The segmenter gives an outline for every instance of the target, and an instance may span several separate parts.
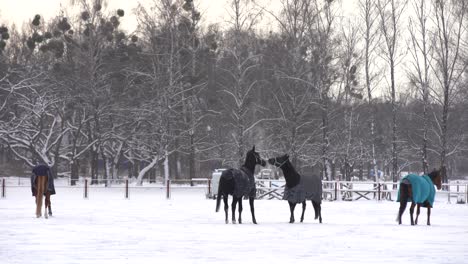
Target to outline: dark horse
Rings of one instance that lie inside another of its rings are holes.
[[[302,208],[301,223],[304,219],[304,214],[306,207],[306,199],[311,200],[315,213],[315,219],[318,218],[320,223],[322,223],[321,209],[322,189],[322,183],[320,177],[314,176],[306,176],[302,177],[295,169],[289,160],[289,156],[287,154],[279,157],[269,159],[268,162],[273,165],[282,169],[286,182],[284,193],[283,200],[288,200],[291,215],[290,216],[290,223],[295,223],[294,214],[295,205],[302,202]]]
[[[242,214],[242,197],[244,196],[249,197],[249,201],[252,217],[253,224],[257,224],[254,212],[254,200],[256,195],[256,191],[254,174],[255,166],[258,165],[265,166],[266,164],[265,160],[261,159],[259,153],[255,152],[255,146],[247,152],[244,165],[239,169],[230,169],[223,171],[220,177],[216,206],[216,212],[219,212],[221,196],[223,197],[225,214],[225,221],[228,225],[228,195],[233,195],[232,208],[232,223],[235,224],[236,220],[235,214],[236,204],[239,203],[239,224],[242,224],[241,212]]]
[[[50,196],[55,194],[55,191],[53,179],[49,166],[43,164],[39,164],[34,167],[32,171],[31,180],[31,187],[32,195],[36,197],[35,202],[36,200],[36,217],[40,218],[42,214],[41,211],[42,203],[43,199],[43,195],[45,195],[45,208],[44,217],[48,219],[48,215],[52,216]],[[48,214],[46,213],[48,208]]]
[[[400,202],[400,206],[397,218],[398,223],[401,224],[402,222],[401,218],[403,213],[405,210],[408,201],[412,201],[410,209],[411,225],[417,225],[420,212],[420,207],[427,207],[427,225],[430,225],[430,215],[435,196],[435,190],[434,185],[436,185],[438,190],[440,190],[442,185],[442,174],[445,169],[436,170],[434,169],[430,174],[421,176],[413,174],[408,175],[402,178],[400,182],[400,186],[397,199],[397,202]],[[413,218],[414,208],[417,204],[417,209],[416,218],[414,221]]]

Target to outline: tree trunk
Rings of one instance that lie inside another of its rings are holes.
[[[190,145],[189,164],[189,175],[190,179],[192,179],[196,177],[195,158],[195,154],[194,137],[194,133],[190,133]],[[191,180],[191,185],[193,185],[192,181]]]
[[[70,183],[72,186],[76,185],[76,182],[79,178],[79,167],[78,160],[71,160],[70,163],[70,168],[71,174]]]

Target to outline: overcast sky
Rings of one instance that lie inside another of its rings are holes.
[[[66,7],[70,6],[70,0],[0,0],[0,23],[11,24],[13,21],[19,28],[25,22],[32,20],[35,14],[39,14],[47,20],[58,14],[61,7]],[[199,0],[195,2],[199,5],[199,9],[202,13],[202,17],[209,23],[224,23],[228,18],[226,10],[227,4],[230,0]],[[114,10],[121,8],[125,10],[126,14],[121,25],[131,32],[136,28],[136,20],[133,13],[133,9],[137,6],[139,2],[145,5],[149,5],[154,0],[108,0],[108,11]],[[260,0],[261,4],[270,10],[278,10],[280,6],[280,0]],[[344,12],[349,12],[353,10],[355,0],[342,0],[342,3]],[[263,25],[269,28],[268,23],[266,18]]]
[[[9,24],[13,22],[19,26],[33,18],[35,14],[39,14],[48,19],[56,15],[62,7],[66,7],[70,6],[70,0],[0,0],[0,23],[5,23]],[[226,10],[225,5],[228,0],[199,0],[200,11],[204,14],[204,19],[212,23],[223,23],[226,19]],[[121,24],[129,30],[136,28],[136,21],[134,17],[133,9],[137,6],[139,2],[144,5],[148,5],[152,3],[152,0],[108,0],[108,5],[107,10],[109,11],[121,8],[126,11],[125,21]]]

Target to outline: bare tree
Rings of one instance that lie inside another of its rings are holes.
[[[468,64],[462,60],[465,51],[462,48],[464,34],[466,34],[465,16],[468,5],[465,1],[455,1],[439,0],[433,2],[435,17],[435,30],[434,59],[435,65],[433,67],[437,81],[441,89],[441,96],[442,114],[438,121],[440,140],[440,164],[442,168],[445,168],[450,150],[448,145],[449,119],[450,109],[457,95],[457,90],[462,74],[466,71]],[[443,181],[448,182],[448,175],[445,174]]]
[[[375,62],[376,52],[379,42],[380,35],[378,31],[378,14],[375,1],[369,0],[360,0],[359,2],[361,21],[364,21],[363,25],[362,33],[364,41],[364,48],[363,52],[365,81],[365,85],[367,93],[367,100],[371,115],[370,116],[370,155],[372,167],[375,176],[374,180],[378,182],[378,170],[376,157],[375,136],[375,118],[374,95],[373,93],[377,84],[378,72],[375,71],[376,66]]]
[[[410,52],[413,58],[412,65],[412,69],[415,73],[410,73],[410,78],[415,84],[422,99],[423,109],[422,117],[423,125],[421,136],[422,140],[419,147],[421,155],[421,163],[423,172],[427,173],[429,169],[428,164],[428,136],[430,121],[430,115],[429,111],[430,103],[430,71],[432,47],[432,43],[430,39],[427,19],[431,13],[428,7],[425,0],[414,0],[413,5],[415,12],[415,18],[410,18],[409,27],[408,25],[411,38]]]
[[[333,63],[335,62],[333,46],[334,41],[333,34],[335,16],[333,5],[333,1],[325,1],[315,0],[312,5],[317,15],[313,19],[308,33],[312,48],[310,61],[312,73],[312,82],[317,90],[317,100],[320,108],[321,118],[321,124],[320,126],[322,134],[321,141],[321,154],[323,178],[327,180],[330,179],[331,171],[330,155],[329,151],[330,145],[330,115],[331,111],[330,107],[331,100],[330,95],[331,89],[336,80],[335,72]]]
[[[275,103],[269,106],[269,111],[278,117],[278,122],[271,122],[269,144],[274,152],[289,153],[292,163],[300,168],[304,164],[315,164],[318,160],[314,160],[313,149],[317,148],[313,139],[321,132],[313,125],[318,121],[313,116],[314,101],[317,91],[311,80],[312,71],[308,61],[309,46],[310,42],[308,31],[313,19],[317,14],[310,1],[282,1],[282,8],[279,15],[269,12],[279,24],[280,29],[278,34],[270,34],[269,47],[264,51],[265,57],[263,61],[266,67],[272,74],[270,82],[272,89],[268,89]]]
[[[220,93],[225,114],[228,118],[229,124],[227,128],[232,133],[230,135],[232,144],[228,144],[233,148],[232,163],[229,165],[242,165],[244,158],[248,135],[261,121],[257,121],[253,120],[254,113],[259,109],[254,106],[254,90],[259,88],[261,80],[256,76],[260,65],[261,56],[258,52],[254,28],[262,11],[249,0],[231,0],[229,12],[231,17],[228,23],[232,25],[228,30],[225,39],[225,43],[220,47],[221,51],[217,63],[217,67],[219,74]]]
[[[362,61],[358,53],[358,29],[348,20],[348,27],[341,29],[341,47],[339,47],[339,61],[340,87],[338,95],[338,103],[343,106],[343,134],[344,143],[337,146],[341,151],[343,172],[346,180],[350,180],[353,166],[352,164],[357,161],[362,161],[362,153],[359,149],[361,139],[355,133],[355,129],[358,119],[357,119],[356,109],[361,103],[362,95],[359,87],[358,70]]]
[[[399,23],[407,4],[407,1],[391,0],[379,0],[377,3],[377,8],[379,13],[381,30],[385,45],[385,49],[383,49],[383,56],[388,64],[390,72],[390,94],[392,106],[392,169],[391,173],[393,182],[398,181],[398,147],[397,145],[398,141],[397,114],[398,108],[397,103],[396,78],[395,71],[400,59],[399,46],[399,41],[398,37],[401,35],[401,31]]]
[[[15,103],[15,107],[21,111],[10,112],[11,116],[7,122],[2,122],[0,133],[2,135],[2,139],[16,156],[30,166],[35,166],[38,161],[45,163],[52,167],[54,167],[58,161],[61,154],[56,152],[58,146],[62,143],[62,139],[69,129],[60,125],[60,99],[47,95],[47,92],[42,93],[37,89],[28,89],[30,93],[19,94],[20,98]]]

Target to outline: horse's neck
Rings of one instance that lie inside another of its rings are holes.
[[[250,163],[246,161],[242,167],[240,168],[246,170],[246,172],[250,173],[252,176],[255,169],[255,165],[256,166],[253,162],[251,165]]]
[[[281,168],[283,172],[284,178],[285,176],[286,183],[288,186],[293,187],[298,184],[300,180],[300,176],[289,161],[287,161]]]

